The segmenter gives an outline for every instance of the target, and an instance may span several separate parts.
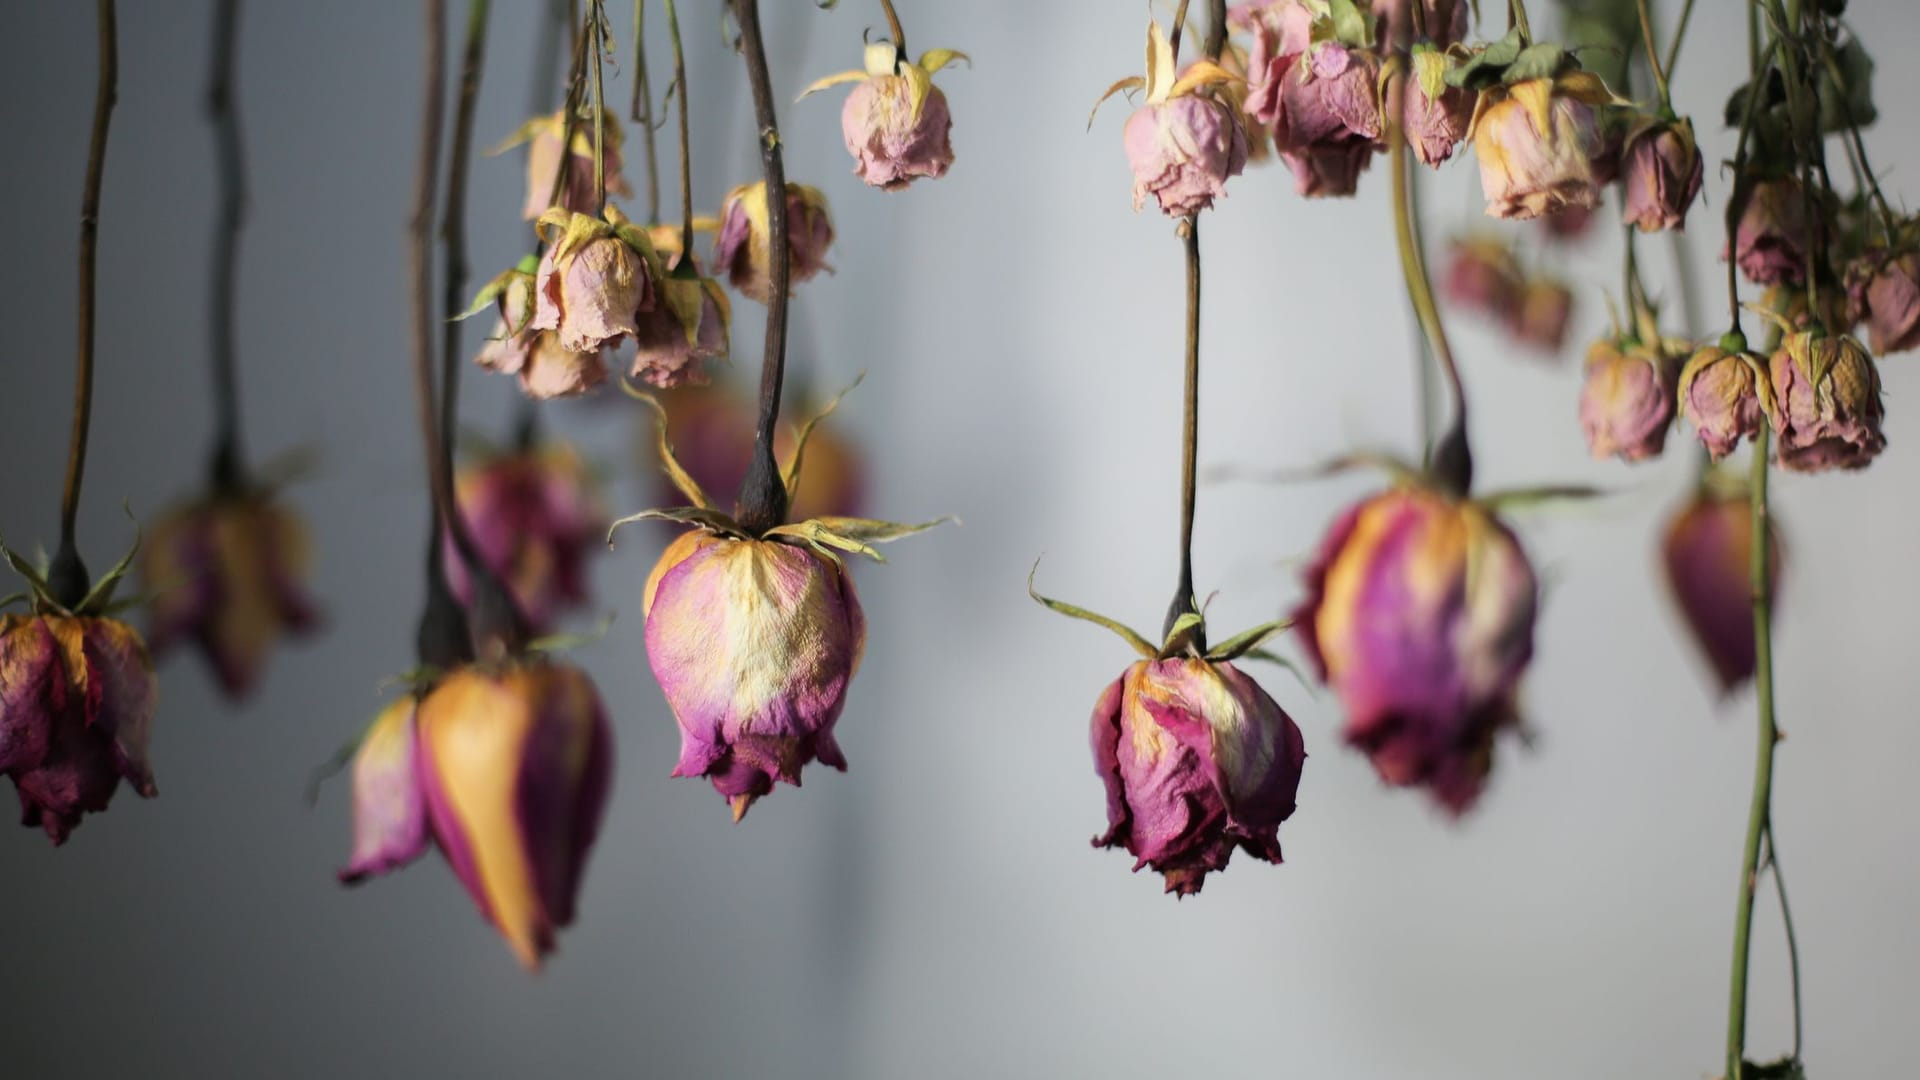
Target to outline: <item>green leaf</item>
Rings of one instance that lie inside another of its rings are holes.
[[[1208,653],[1206,659],[1213,661],[1230,661],[1251,652],[1269,638],[1291,627],[1294,623],[1290,618],[1268,622],[1252,628],[1215,645]]]
[[[1329,0],[1328,6],[1335,40],[1354,48],[1365,48],[1372,44],[1372,21],[1368,13],[1351,0]]]
[[[801,470],[807,444],[816,426],[834,412],[844,398],[860,385],[866,374],[863,369],[849,385],[836,394],[801,426],[796,435],[794,453],[784,481],[789,503],[796,499],[801,477]]]
[[[128,572],[142,541],[142,533],[136,524],[136,533],[133,542],[121,559],[95,581],[90,591],[73,612],[80,615],[95,614],[111,603],[114,590]],[[133,517],[130,505],[123,504],[123,509],[129,518]]]
[[[1487,88],[1501,83],[1507,68],[1516,62],[1526,47],[1515,28],[1509,31],[1505,36],[1476,53],[1463,63],[1448,72],[1446,79],[1447,85],[1477,90]]]
[[[1067,603],[1045,597],[1035,591],[1034,582],[1040,560],[1036,559],[1028,578],[1027,591],[1032,599],[1054,612],[1100,626],[1120,636],[1143,658],[1153,659],[1158,656],[1157,650],[1141,635],[1119,622]]]
[[[1203,615],[1190,611],[1179,615],[1169,628],[1165,640],[1157,654],[1158,658],[1167,659],[1187,653],[1204,633],[1205,625]]]
[[[1502,81],[1510,85],[1535,79],[1553,78],[1563,73],[1572,59],[1561,46],[1550,43],[1539,43],[1528,46],[1522,50],[1503,74]]]
[[[616,520],[610,525],[608,533],[608,546],[612,549],[614,533],[622,526],[644,520],[663,520],[685,525],[695,526],[717,534],[738,539],[750,538],[730,516],[709,508],[691,507],[673,507],[648,509]]]

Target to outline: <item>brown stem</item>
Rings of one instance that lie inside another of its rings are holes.
[[[644,35],[644,0],[634,0],[634,27],[635,73],[629,117],[639,129],[643,140],[647,209],[646,220],[649,225],[659,221],[660,193],[650,76],[646,58]]]
[[[740,31],[741,49],[746,65],[759,129],[763,175],[767,197],[770,262],[770,289],[755,446],[739,495],[735,518],[747,532],[757,535],[784,522],[788,508],[786,491],[774,456],[773,445],[779,414],[788,319],[791,250],[789,245],[785,175],[779,131],[757,0],[731,0]]]
[[[70,609],[85,597],[90,580],[76,546],[75,527],[87,448],[94,367],[94,322],[98,219],[108,128],[117,96],[117,34],[115,0],[97,0],[97,45],[99,57],[94,110],[81,212],[76,379],[70,443],[62,495],[59,545],[48,571],[54,600]]]
[[[1197,612],[1192,567],[1192,542],[1196,498],[1202,278],[1199,237],[1199,216],[1197,212],[1184,219],[1178,227],[1184,246],[1186,274],[1186,306],[1181,474],[1180,535],[1180,566],[1176,593],[1170,604],[1163,628],[1163,639],[1171,636],[1176,621],[1184,615]],[[1201,653],[1205,652],[1204,627],[1197,629],[1195,646]]]
[[[682,207],[681,249],[684,257],[690,260],[693,249],[693,207],[689,121],[688,85],[681,37],[674,0],[665,0],[665,5],[673,56],[679,142],[679,178]],[[689,260],[685,265],[692,266]]]
[[[215,491],[229,494],[245,486],[245,471],[242,462],[235,337],[236,256],[247,203],[241,126],[234,97],[235,53],[239,0],[218,0],[215,9],[211,75],[205,104],[216,134],[219,187],[219,205],[213,248],[210,295],[211,356],[214,386],[215,440],[209,469]]]
[[[593,145],[594,193],[595,215],[604,215],[606,200],[606,183],[604,165],[605,115],[603,92],[604,45],[604,13],[603,0],[590,0],[588,19],[592,27],[589,42],[592,53],[591,65],[594,141]]]
[[[905,59],[907,47],[905,33],[891,0],[880,0],[881,6],[888,22],[893,45],[896,53],[896,74],[898,62]]]
[[[1170,51],[1177,65],[1179,50],[1187,19],[1189,0],[1179,0],[1174,13],[1170,31],[1168,35]]]

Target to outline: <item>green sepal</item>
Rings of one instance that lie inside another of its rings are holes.
[[[1242,654],[1242,658],[1248,660],[1256,660],[1277,665],[1293,675],[1310,697],[1317,699],[1319,695],[1318,687],[1302,668],[1292,660],[1262,648],[1253,648]]]
[[[1145,638],[1120,622],[1076,606],[1038,594],[1034,587],[1034,581],[1039,563],[1037,558],[1028,578],[1027,591],[1032,599],[1050,610],[1063,615],[1100,626],[1120,636],[1144,659],[1156,659],[1159,653]]]
[[[1157,659],[1169,659],[1190,652],[1204,633],[1205,627],[1204,617],[1199,612],[1189,611],[1178,616],[1169,628],[1165,639],[1157,653]]]
[[[95,580],[90,590],[72,613],[78,616],[90,616],[102,614],[111,605],[113,594],[119,583],[129,571],[142,542],[142,534],[137,525],[135,537],[127,552],[111,567]],[[126,508],[129,517],[133,517],[130,508]]]
[[[798,492],[805,451],[810,437],[817,425],[828,417],[836,410],[843,399],[861,384],[867,374],[864,370],[857,374],[852,382],[836,394],[809,418],[796,432],[793,457],[788,467],[784,483],[789,502],[795,499]]]
[[[32,598],[31,594],[27,592],[18,592],[4,597],[0,597],[0,609],[4,609],[18,603],[29,602]]]
[[[1352,48],[1363,49],[1373,46],[1372,21],[1370,13],[1351,0],[1327,0],[1328,17],[1331,34],[1330,39]]]
[[[453,317],[450,321],[463,321],[494,307],[501,296],[518,281],[525,280],[531,289],[533,273],[515,268],[503,272],[486,282],[476,293],[468,309]],[[532,305],[528,305],[529,310],[523,321],[531,318]],[[524,327],[513,327],[509,334],[517,333]]]
[[[1481,91],[1501,83],[1506,69],[1517,61],[1527,47],[1516,28],[1508,31],[1506,35],[1475,53],[1471,57],[1448,72],[1446,78],[1447,85]]]
[[[902,523],[871,519],[830,516],[819,517],[798,524],[815,524],[836,535],[864,543],[887,543],[927,531],[946,523],[960,524],[959,519],[950,514],[929,521],[918,523]]]
[[[698,527],[713,533],[735,539],[752,539],[730,516],[710,508],[692,507],[650,508],[618,519],[611,524],[608,531],[608,545],[610,549],[614,547],[614,535],[621,526],[644,520],[661,520]]]
[[[622,390],[630,397],[641,402],[654,411],[656,419],[656,448],[663,470],[675,487],[695,508],[712,509],[714,504],[697,482],[678,461],[669,439],[667,412],[659,400],[651,394],[634,388],[630,380],[621,379]]]
[[[1512,509],[1526,509],[1549,502],[1593,500],[1613,493],[1608,490],[1587,485],[1546,485],[1526,488],[1509,489],[1478,496],[1472,501],[1490,512],[1496,513]]]
[[[1269,638],[1291,627],[1294,621],[1290,619],[1282,619],[1259,625],[1217,644],[1206,653],[1206,660],[1217,662],[1230,661],[1251,653]]]
[[[807,521],[783,524],[767,530],[762,538],[792,538],[803,542],[838,561],[835,551],[862,555],[883,564],[887,561],[882,554],[863,540],[828,529],[822,523],[824,519],[813,519]]]
[[[29,586],[28,599],[37,605],[41,603],[51,604],[50,589],[43,570],[37,568],[10,547],[0,537],[0,553],[11,568],[23,578]]]
[[[1503,74],[1503,83],[1511,85],[1536,79],[1555,78],[1564,73],[1570,65],[1577,66],[1577,62],[1561,46],[1550,43],[1535,43],[1523,49]]]

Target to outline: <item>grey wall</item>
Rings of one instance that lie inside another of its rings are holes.
[[[1474,1078],[1716,1074],[1722,1040],[1729,927],[1752,756],[1749,696],[1717,704],[1653,576],[1653,528],[1688,480],[1688,454],[1637,470],[1587,462],[1573,420],[1576,365],[1533,362],[1459,318],[1486,485],[1590,480],[1622,491],[1603,504],[1526,515],[1522,530],[1551,583],[1526,700],[1538,740],[1507,752],[1480,812],[1451,825],[1336,744],[1337,706],[1273,672],[1265,680],[1304,727],[1312,756],[1281,868],[1242,864],[1178,905],[1120,855],[1087,850],[1104,806],[1084,745],[1091,700],[1129,657],[1110,637],[1040,612],[1021,591],[1034,557],[1049,592],[1149,625],[1172,587],[1181,259],[1165,221],[1130,213],[1118,107],[1082,132],[1093,95],[1138,64],[1141,4],[908,3],[912,43],[966,48],[978,65],[942,76],[957,115],[955,172],[901,196],[861,189],[838,142],[837,97],[784,108],[791,175],[826,187],[839,217],[838,275],[803,289],[796,360],[826,385],[871,372],[841,416],[874,451],[875,510],[902,519],[956,511],[967,524],[899,545],[893,564],[858,571],[874,634],[840,732],[854,769],[779,795],[738,828],[703,784],[668,781],[676,733],[643,661],[638,593],[658,538],[630,540],[596,570],[601,605],[622,614],[605,640],[581,653],[617,716],[620,777],[575,928],[544,977],[524,977],[436,860],[353,892],[332,883],[348,842],[344,787],[305,807],[304,776],[377,707],[376,681],[408,664],[424,513],[407,375],[403,224],[417,127],[417,4],[250,3],[240,66],[255,197],[241,292],[247,423],[255,457],[311,442],[326,466],[292,496],[314,523],[330,633],[280,655],[255,703],[229,712],[191,659],[166,666],[153,756],[163,795],[147,804],[124,794],[58,852],[27,830],[0,829],[0,1061],[7,1076],[583,1075],[864,1077],[1257,1075]],[[1920,823],[1907,796],[1916,757],[1913,534],[1910,356],[1887,362],[1892,448],[1867,476],[1779,482],[1793,553],[1781,631],[1778,826],[1805,957],[1808,1057],[1820,1076],[1901,1075],[1920,984]],[[207,429],[204,303],[213,146],[200,114],[208,3],[123,3],[123,77],[102,210],[100,381],[82,537],[97,568],[130,538],[120,499],[145,516],[198,480]],[[1304,204],[1272,167],[1241,180],[1209,224],[1204,460],[1261,465],[1311,462],[1356,444],[1408,445],[1410,362],[1380,168],[1356,202]],[[93,76],[91,4],[11,3],[13,60],[0,68],[6,144],[8,358],[0,370],[0,528],[13,544],[51,541],[71,371],[75,213]],[[1205,488],[1196,553],[1221,628],[1264,620],[1298,594],[1293,571],[1332,514],[1367,486],[1359,479],[1307,486]],[[738,70],[699,0],[687,4],[706,205],[753,168]],[[1897,189],[1911,180],[1920,142],[1893,104],[1913,97],[1920,24],[1902,4],[1860,4],[1856,17],[1882,61],[1874,155]],[[788,0],[770,13],[779,87],[853,65],[875,10],[851,0],[831,14]],[[1715,162],[1729,149],[1709,120],[1743,62],[1738,4],[1703,4],[1675,87]],[[478,129],[485,144],[522,119],[536,3],[499,3]],[[475,166],[472,229],[477,265],[506,264],[521,248],[517,158]],[[1785,962],[1772,903],[1761,903],[1753,1017],[1757,1055],[1786,1047]],[[612,503],[637,509],[625,409],[559,408],[552,415],[621,474]],[[507,381],[471,374],[467,421],[498,431],[513,403]],[[1605,229],[1560,263],[1596,285],[1614,280],[1617,240]],[[1472,205],[1470,161],[1429,185],[1433,218],[1451,221]],[[733,378],[754,376],[760,307],[741,303]],[[1716,249],[1717,181],[1693,239],[1704,266]],[[1590,289],[1576,340],[1605,325]]]

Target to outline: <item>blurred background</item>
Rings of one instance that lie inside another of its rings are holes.
[[[1131,211],[1117,105],[1084,130],[1093,97],[1139,65],[1144,3],[904,0],[911,44],[966,49],[976,64],[946,72],[958,161],[949,177],[888,195],[860,185],[839,139],[839,93],[782,106],[790,178],[824,187],[836,213],[835,274],[804,285],[795,308],[794,370],[824,390],[869,372],[833,423],[867,448],[872,513],[906,521],[954,512],[964,519],[856,571],[873,634],[839,731],[852,771],[813,770],[736,826],[706,784],[669,780],[677,733],[643,659],[639,590],[664,535],[635,529],[592,573],[611,632],[579,653],[615,714],[618,780],[574,926],[544,976],[525,976],[437,858],[351,891],[333,881],[349,845],[345,778],[306,805],[306,778],[372,715],[381,679],[410,665],[427,506],[408,373],[405,238],[420,95],[418,4],[252,2],[242,14],[238,82],[252,192],[239,299],[245,418],[253,460],[312,444],[323,466],[288,496],[313,526],[327,633],[279,652],[259,694],[235,712],[190,654],[166,663],[152,753],[162,796],[145,804],[125,791],[58,852],[37,831],[0,829],[0,1038],[7,1076],[577,1075],[851,1077],[1286,1075],[1497,1079],[1715,1075],[1723,1044],[1730,928],[1754,752],[1750,693],[1720,701],[1657,576],[1656,529],[1690,482],[1689,439],[1640,469],[1588,461],[1575,420],[1579,351],[1604,328],[1620,243],[1610,224],[1544,258],[1582,288],[1566,355],[1542,360],[1468,317],[1451,319],[1470,382],[1484,487],[1588,481],[1618,494],[1516,518],[1548,585],[1526,705],[1536,738],[1507,746],[1479,810],[1454,824],[1337,744],[1338,706],[1275,669],[1260,676],[1304,728],[1311,756],[1280,868],[1241,860],[1179,904],[1120,853],[1089,850],[1105,805],[1085,744],[1090,705],[1131,655],[1107,634],[1042,612],[1022,588],[1036,556],[1044,592],[1155,627],[1175,578],[1181,255],[1166,219]],[[1777,638],[1781,723],[1775,818],[1805,965],[1806,1060],[1817,1077],[1904,1075],[1920,984],[1920,818],[1907,800],[1920,747],[1912,486],[1920,451],[1903,411],[1916,378],[1902,355],[1885,364],[1892,447],[1865,475],[1779,478],[1776,504],[1792,549]],[[206,272],[215,201],[213,138],[203,114],[211,3],[123,3],[121,94],[108,153],[100,243],[99,378],[81,538],[97,569],[132,539],[120,500],[144,518],[200,485],[210,433]],[[1399,288],[1381,160],[1354,201],[1301,201],[1277,163],[1249,172],[1207,223],[1202,463],[1266,467],[1312,463],[1358,445],[1413,451],[1412,329]],[[13,258],[0,263],[11,338],[0,380],[0,532],[17,547],[52,542],[72,376],[75,225],[94,75],[92,4],[10,4],[15,57],[0,69]],[[1202,488],[1195,559],[1217,628],[1271,619],[1298,598],[1298,566],[1334,513],[1376,481],[1358,477],[1296,486],[1218,483]],[[714,0],[684,0],[701,209],[758,172],[743,72],[722,41]],[[1891,191],[1907,191],[1920,143],[1908,116],[1920,22],[1904,4],[1859,4],[1851,17],[1881,64],[1871,152]],[[1741,4],[1700,4],[1673,88],[1713,164],[1731,153],[1718,110],[1745,70]],[[876,4],[767,3],[776,88],[856,66]],[[544,1],[496,2],[475,141],[490,146],[524,120]],[[546,418],[606,468],[616,514],[648,505],[630,406],[615,401],[549,407]],[[473,165],[470,229],[477,283],[527,248],[518,152]],[[1784,946],[1770,895],[1757,915],[1751,1057],[1777,1057],[1791,1041]],[[1425,184],[1433,239],[1479,214],[1470,156]],[[511,379],[466,369],[463,422],[503,437],[518,393]],[[1703,276],[1716,282],[1723,186],[1713,167],[1690,241]],[[756,379],[763,307],[739,301],[730,380]],[[1645,245],[1654,291],[1672,296],[1665,242]],[[665,86],[664,34],[654,30],[655,95]],[[607,96],[624,103],[631,71],[623,59]],[[627,5],[612,3],[617,38],[630,45]]]

